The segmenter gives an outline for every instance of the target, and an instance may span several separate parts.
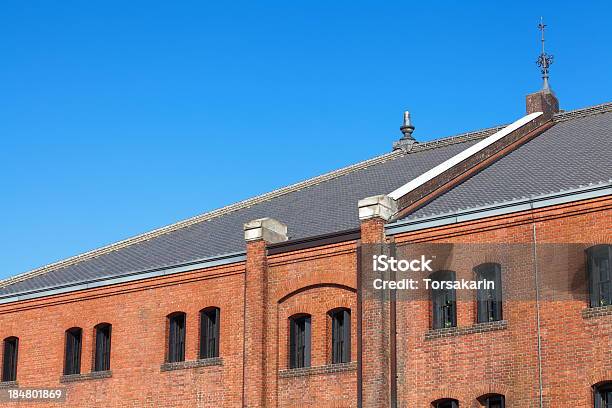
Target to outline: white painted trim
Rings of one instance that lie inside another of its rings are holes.
[[[396,201],[413,190],[472,156],[497,141],[501,139],[535,119],[543,114],[542,112],[535,112],[524,117],[516,121],[490,136],[457,154],[395,190],[387,195]]]

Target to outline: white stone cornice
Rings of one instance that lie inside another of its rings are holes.
[[[397,204],[394,199],[386,195],[376,195],[359,200],[358,204],[359,214],[359,219],[364,220],[374,218],[380,218],[388,221],[397,211]]]
[[[288,230],[286,225],[272,218],[262,218],[260,219],[253,220],[244,224],[244,236],[246,241],[253,241],[261,239],[269,243],[283,242],[288,240],[288,236],[287,234]]]

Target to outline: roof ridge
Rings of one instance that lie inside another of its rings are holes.
[[[51,263],[0,281],[0,288],[8,286],[59,268],[65,267],[135,244],[202,222],[245,208],[267,201],[280,196],[312,186],[371,166],[401,157],[405,155],[470,141],[486,137],[507,125],[501,125],[432,140],[426,142],[415,144],[409,152],[395,151],[378,156],[338,169],[262,194],[165,226],[79,254]],[[555,115],[555,121],[561,121],[603,112],[612,111],[612,102],[594,106],[561,113]]]
[[[555,114],[554,117],[555,122],[567,121],[572,119],[594,115],[603,113],[612,112],[612,102],[608,102],[600,104],[591,106],[572,110],[568,111],[563,111]]]
[[[435,139],[427,142],[415,144],[409,153],[428,150],[453,144],[461,143],[484,138],[508,126],[508,124],[504,124],[478,130],[462,133],[447,137]]]

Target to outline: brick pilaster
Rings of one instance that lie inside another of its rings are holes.
[[[265,407],[266,384],[265,379],[266,334],[268,323],[266,317],[268,268],[267,263],[267,244],[287,240],[287,227],[274,219],[267,218],[252,221],[244,225],[246,245],[245,305],[244,318],[245,329],[244,346],[244,374],[243,407],[254,408]]]
[[[264,406],[264,362],[265,354],[264,350],[265,338],[265,305],[267,272],[266,243],[263,239],[247,242],[247,250],[245,292],[245,318],[244,359],[244,407],[252,408]]]
[[[386,252],[384,227],[385,223],[396,211],[395,202],[386,196],[376,196],[359,201],[359,209],[361,224],[361,238],[359,256],[361,256],[360,287],[361,347],[359,351],[359,366],[361,381],[361,397],[360,406],[364,408],[387,408],[391,406],[391,377],[390,309],[389,294],[382,291],[375,292],[365,287],[372,284],[373,279],[371,263],[372,256]]]

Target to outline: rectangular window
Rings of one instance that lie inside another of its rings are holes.
[[[209,308],[211,309],[206,309],[201,312],[201,326],[200,330],[201,334],[200,339],[200,359],[219,357],[219,345],[220,323],[220,310],[217,308]]]
[[[168,349],[168,362],[181,362],[185,360],[185,335],[186,317],[184,313],[177,313],[169,316],[169,326]]]
[[[458,401],[454,400],[442,400],[444,401],[440,401],[437,403],[435,405],[436,408],[457,408],[460,406],[459,405]]]
[[[595,405],[594,403],[595,408],[612,408],[612,383],[607,383],[602,385],[595,387],[595,394],[594,399]]]
[[[310,316],[298,316],[290,319],[290,368],[295,368],[310,367],[310,351],[311,321]]]
[[[486,408],[505,408],[505,398],[502,396],[493,396],[486,399]]]
[[[432,302],[432,325],[433,329],[456,327],[456,294],[454,289],[450,288],[440,288],[431,290]],[[455,272],[451,271],[438,271],[431,275],[432,280],[441,281],[451,281],[455,280]]]
[[[351,339],[350,310],[346,309],[331,312],[332,322],[332,364],[343,363],[351,362]]]
[[[477,319],[478,323],[483,323],[502,320],[502,294],[501,265],[494,263],[486,263],[475,268],[476,276],[479,281],[492,282],[494,286],[488,288],[483,285],[477,292]]]
[[[2,382],[10,381],[16,381],[17,366],[18,356],[18,338],[14,337],[10,337],[4,340],[3,357]]]
[[[67,375],[80,374],[82,338],[82,329],[78,328],[73,328],[66,331],[65,363],[64,368],[64,374]]]
[[[612,305],[612,245],[598,245],[587,249],[587,265],[589,277],[590,301],[591,307],[599,307]]]
[[[94,371],[105,371],[110,370],[110,361],[111,339],[111,324],[102,324],[97,326],[96,327],[95,359],[94,364]]]

